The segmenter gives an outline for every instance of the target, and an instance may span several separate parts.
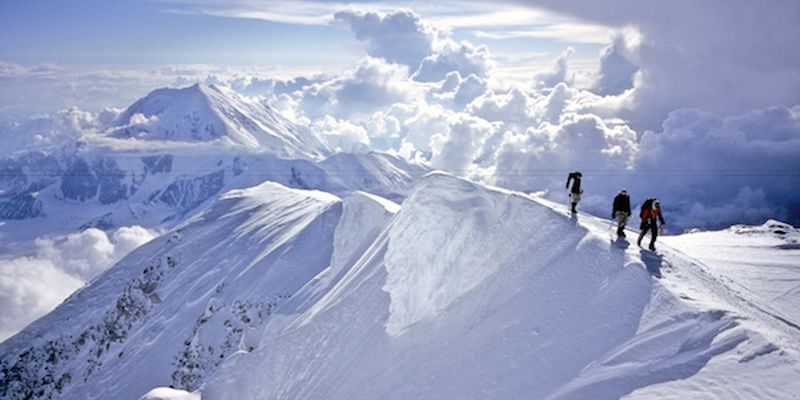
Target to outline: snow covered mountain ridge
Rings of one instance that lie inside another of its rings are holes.
[[[0,160],[0,220],[25,220],[63,214],[62,209],[76,203],[93,206],[91,210],[69,210],[70,215],[80,214],[84,224],[118,225],[143,218],[143,214],[156,214],[155,220],[184,215],[213,197],[227,190],[252,186],[265,181],[274,181],[298,188],[317,188],[336,193],[358,190],[369,190],[398,200],[408,192],[411,180],[428,170],[395,156],[374,152],[360,155],[334,154],[322,138],[312,131],[292,123],[262,101],[249,99],[225,88],[198,84],[181,89],[159,88],[133,104],[100,132],[87,132],[73,141],[46,151],[26,151]],[[172,211],[152,211],[165,205]],[[88,211],[96,214],[83,216]]]
[[[331,148],[316,133],[287,121],[264,100],[251,100],[231,90],[216,86],[199,84],[179,89],[166,88],[155,90],[126,109],[109,130],[108,136],[119,138],[132,138],[149,141],[175,141],[192,142],[221,141],[225,144],[239,146],[255,150],[264,151],[282,158],[296,158],[319,159],[332,154]]]
[[[152,232],[170,231],[214,203],[217,197],[229,191],[252,187],[268,181],[299,189],[315,189],[345,197],[354,191],[364,191],[397,201],[408,195],[414,180],[428,171],[427,167],[409,162],[396,155],[377,152],[358,154],[331,153],[317,135],[293,124],[266,105],[214,87],[197,85],[182,89],[159,89],[140,100],[115,119],[105,116],[102,123],[66,134],[58,130],[66,127],[55,123],[18,126],[20,133],[43,133],[47,145],[36,149],[12,147],[13,154],[0,160],[0,286],[0,307],[16,307],[15,311],[0,318],[0,341],[6,338],[56,306],[69,292],[111,265],[94,254],[118,254],[112,248],[95,251],[92,245],[82,252],[90,265],[82,269],[94,273],[71,277],[73,283],[53,296],[44,283],[35,278],[47,264],[61,276],[72,272],[51,249],[44,249],[38,244],[69,242],[69,237],[110,238],[119,230],[129,228]]]
[[[0,346],[0,397],[5,398],[136,398],[150,392],[147,398],[158,398],[161,385],[191,391],[204,399],[319,398],[385,399],[498,398],[598,399],[631,398],[786,398],[797,391],[800,362],[795,315],[765,307],[763,299],[743,291],[704,262],[664,244],[658,256],[609,238],[608,221],[586,215],[568,218],[560,207],[541,199],[476,184],[438,172],[422,179],[400,206],[371,194],[334,195],[268,183],[228,192],[203,211],[160,238],[135,251],[57,309]],[[796,276],[797,249],[772,247],[769,251],[795,261]],[[796,305],[796,295],[783,300]]]

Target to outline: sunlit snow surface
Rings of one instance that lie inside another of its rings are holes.
[[[257,351],[232,357],[203,388],[203,398],[386,399],[496,398],[500,399],[561,398],[611,399],[626,396],[633,398],[786,398],[798,391],[798,338],[795,328],[765,314],[748,299],[708,272],[704,265],[662,244],[661,258],[612,238],[608,221],[581,215],[569,218],[561,206],[475,185],[449,176],[435,174],[422,181],[384,233],[336,286],[309,308],[288,309],[265,325]]]
[[[427,167],[411,163],[395,155],[375,152],[364,154],[331,154],[326,144],[314,132],[292,123],[263,102],[246,99],[228,90],[200,84],[182,89],[158,89],[131,105],[119,118],[39,147],[0,157],[0,309],[11,309],[0,315],[0,341],[10,337],[31,322],[49,312],[71,293],[111,266],[131,250],[156,235],[173,229],[194,215],[213,205],[219,196],[232,190],[252,187],[268,181],[299,189],[315,189],[345,197],[356,191],[364,191],[398,202],[410,192],[413,181],[428,171]],[[148,234],[140,234],[133,247],[130,232],[137,229]],[[49,125],[41,121],[27,128],[45,128]]]
[[[615,239],[610,221],[582,214],[570,216],[564,206],[523,194],[487,187],[438,172],[421,179],[401,206],[369,193],[357,192],[341,197],[317,190],[300,190],[269,182],[225,193],[202,212],[138,249],[49,314],[0,345],[3,372],[0,398],[19,398],[24,388],[45,388],[56,397],[71,399],[137,398],[274,399],[581,399],[651,398],[784,399],[800,392],[800,347],[795,317],[797,298],[791,287],[797,265],[796,231],[786,226],[782,236],[764,227],[661,238],[658,256]],[[748,273],[750,267],[773,270],[762,278],[782,278],[780,287],[759,281],[759,274]],[[729,272],[727,260],[708,257],[727,247],[738,263]]]

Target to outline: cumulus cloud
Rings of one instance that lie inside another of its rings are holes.
[[[561,97],[560,106],[541,106],[552,102],[536,96],[526,99],[535,105],[517,114],[527,116],[532,123],[526,130],[518,124],[502,123],[502,138],[494,151],[487,178],[497,185],[525,191],[548,190],[552,199],[563,200],[563,181],[568,171],[577,169],[583,171],[586,195],[581,207],[592,213],[606,216],[612,195],[621,187],[627,187],[636,202],[652,195],[661,198],[674,232],[698,226],[720,228],[736,223],[760,223],[770,217],[794,222],[800,220],[800,197],[795,189],[800,183],[800,167],[796,154],[800,154],[800,108],[772,107],[729,117],[692,109],[684,109],[672,112],[660,131],[638,134],[623,121],[603,118],[574,106],[583,92],[563,86],[549,94],[550,98]],[[523,104],[526,97],[520,92],[502,105]],[[494,109],[497,117],[504,112]],[[481,112],[488,118],[486,107]]]
[[[366,129],[364,127],[345,120],[339,120],[329,115],[314,121],[311,126],[314,131],[322,135],[326,142],[337,152],[358,153],[365,153],[370,151],[370,144]]]
[[[460,169],[463,165],[460,161],[455,163],[451,152],[453,148],[445,143],[449,140],[460,140],[458,147],[474,153],[482,148],[480,144],[485,142],[485,135],[496,130],[493,123],[463,112],[454,111],[441,104],[425,102],[422,98],[412,103],[396,104],[386,111],[373,114],[365,123],[368,130],[373,147],[380,145],[387,146],[389,150],[399,151],[413,159],[421,155],[427,162],[435,158],[434,164],[442,168],[451,166]],[[466,157],[472,160],[472,153]]]
[[[434,134],[429,141],[432,152],[431,165],[436,168],[447,170],[463,175],[476,159],[483,144],[494,132],[496,127],[484,120],[467,114],[460,113],[453,116],[453,120],[444,132]]]
[[[156,232],[137,226],[119,228],[109,236],[106,232],[95,228],[90,228],[81,232],[53,239],[49,238],[40,238],[35,241],[38,255],[43,258],[50,260],[61,269],[71,275],[81,279],[87,281],[117,262],[131,251],[157,236]]]
[[[565,82],[570,84],[571,80],[569,76],[568,59],[574,53],[574,49],[570,47],[561,53],[555,61],[555,65],[551,71],[545,72],[538,74],[534,77],[535,86],[541,88],[547,88],[552,87],[559,83]]]
[[[752,223],[761,222],[768,217],[796,221],[800,218],[800,196],[796,189],[800,183],[800,163],[797,156],[800,152],[800,107],[791,108],[775,107],[753,111],[738,116],[726,117],[691,109],[677,110],[664,122],[662,132],[646,132],[641,140],[640,151],[635,158],[634,169],[640,175],[636,185],[645,193],[657,194],[666,199],[673,210],[688,219],[679,222],[682,227],[688,227],[700,221],[706,226],[723,227],[733,222]]]
[[[315,83],[321,83],[331,78],[323,75],[317,75],[310,77],[301,76],[287,79],[280,79],[269,77],[263,77],[255,75],[237,73],[230,77],[209,76],[203,79],[203,83],[227,86],[244,96],[253,97],[276,95],[292,94],[303,89],[308,86]],[[196,83],[197,79],[186,78],[185,82],[175,82],[175,86],[187,86]]]
[[[494,65],[489,49],[485,45],[477,46],[465,41],[459,42],[449,40],[444,42],[439,50],[423,59],[419,67],[413,75],[413,79],[422,82],[436,82],[445,79],[449,72],[458,71],[463,77],[472,74],[484,79],[488,77]]]
[[[431,25],[424,23],[416,13],[406,10],[402,10],[387,14],[381,14],[374,12],[359,12],[345,11],[336,13],[334,17],[336,21],[348,24],[358,39],[366,42],[367,55],[382,58],[392,63],[403,64],[414,70],[418,67],[421,61],[431,53],[438,33]]]
[[[366,121],[365,126],[367,131],[371,138],[372,147],[378,150],[385,150],[397,149],[400,145],[403,133],[400,118],[387,112],[380,111],[375,113]]]
[[[546,189],[556,191],[564,185],[565,173],[570,170],[582,170],[587,175],[586,184],[587,195],[600,193],[607,189],[609,194],[619,179],[607,179],[625,172],[637,150],[636,133],[624,125],[612,125],[593,115],[568,114],[564,116],[560,124],[552,124],[545,122],[522,133],[507,132],[497,152],[495,183],[502,186],[527,191]]]
[[[791,23],[800,6],[773,0],[758,6],[737,0],[731,5],[673,2],[639,7],[629,2],[598,3],[585,0],[519,0],[527,4],[542,6],[603,26],[590,35],[594,44],[601,38],[607,45],[597,57],[599,68],[595,77],[576,72],[573,49],[566,47],[547,72],[527,75],[526,82],[502,82],[492,73],[496,70],[489,48],[454,39],[452,34],[411,11],[371,12],[347,11],[336,14],[335,23],[347,26],[364,45],[367,57],[337,75],[310,75],[289,80],[220,71],[170,70],[161,74],[219,81],[249,96],[264,96],[289,119],[318,131],[342,151],[364,151],[368,148],[391,151],[461,174],[480,177],[492,183],[525,191],[549,189],[551,197],[561,199],[566,171],[581,169],[585,175],[584,209],[605,216],[611,197],[623,185],[638,197],[654,195],[664,198],[672,227],[713,226],[756,221],[765,216],[799,222],[797,198],[789,189],[796,186],[796,172],[797,105],[800,101],[800,50],[780,45],[800,37],[800,24]]]
[[[493,66],[490,52],[486,46],[478,46],[466,41],[456,42],[447,31],[437,28],[426,22],[417,14],[411,11],[401,10],[384,14],[372,12],[339,12],[335,17],[337,21],[348,24],[358,39],[366,43],[368,55],[381,58],[391,63],[398,63],[408,67],[414,80],[422,82],[438,82],[444,80],[452,71],[458,71],[462,77],[473,75],[483,79],[487,78]]]
[[[36,249],[35,254],[13,258],[0,258],[0,309],[4,310],[0,315],[0,341],[14,334],[29,323],[49,312],[68,296],[100,273],[110,267],[136,248],[157,236],[156,232],[137,226],[120,228],[109,235],[103,231],[91,228],[84,231],[57,238],[40,238],[35,241]]]
[[[0,342],[15,334],[29,323],[49,312],[59,304],[68,296],[83,285],[83,281],[65,272],[57,267],[49,260],[38,258],[21,257],[15,259],[5,260],[0,259],[0,306],[4,310],[0,315]]]
[[[84,111],[76,107],[72,107],[55,112],[50,115],[42,116],[26,120],[21,123],[6,123],[0,127],[0,156],[20,151],[27,151],[38,150],[49,151],[65,145],[67,143],[75,140],[83,134],[90,134],[101,129],[106,120],[109,111],[100,114],[96,114]]]
[[[500,121],[506,124],[514,124],[523,129],[527,126],[536,123],[536,118],[532,109],[532,100],[530,96],[518,88],[514,88],[509,91],[504,93],[489,92],[472,102],[468,107],[468,112],[487,120],[492,121]]]
[[[436,87],[431,89],[430,94],[432,102],[437,102],[457,111],[461,111],[471,102],[488,91],[488,85],[487,81],[473,74],[469,75],[463,79],[458,71],[452,71],[446,75],[445,79]]]
[[[634,87],[634,76],[638,72],[639,68],[631,59],[629,47],[623,35],[618,35],[615,39],[612,44],[604,48],[601,58],[601,62],[600,69],[598,73],[597,81],[593,84],[592,91],[601,95],[618,95]]]
[[[141,130],[146,132],[148,127],[156,126],[159,120],[158,115],[154,115],[149,117],[141,113],[134,113],[130,118],[127,125],[122,127],[140,128],[136,130]]]
[[[300,95],[298,107],[310,118],[318,118],[327,115],[332,115],[338,118],[351,118],[369,115],[393,104],[408,102],[422,93],[420,88],[408,79],[408,73],[405,67],[388,63],[378,58],[366,58],[361,60],[355,68],[339,77],[320,83],[309,85]]]
[[[643,78],[637,90],[637,107],[625,116],[637,130],[656,129],[671,111],[683,107],[696,108],[722,114],[738,114],[754,109],[780,105],[791,106],[800,103],[800,47],[788,44],[797,42],[800,37],[800,3],[795,1],[773,0],[758,2],[739,0],[723,2],[699,3],[690,1],[653,3],[644,7],[630,1],[600,2],[589,0],[519,0],[520,3],[548,9],[588,21],[616,27],[635,27],[642,37],[635,53]]]

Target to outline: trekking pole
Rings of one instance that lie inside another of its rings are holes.
[[[571,201],[572,197],[570,192],[568,190],[567,193],[567,202],[566,206],[569,212],[571,209]]]
[[[613,212],[612,217],[610,220],[610,224],[608,229],[614,228],[613,227],[615,222],[620,222],[617,220],[617,216],[615,212],[614,214]]]

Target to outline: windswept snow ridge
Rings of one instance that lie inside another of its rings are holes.
[[[774,316],[790,321],[793,313],[766,307],[762,299],[734,285],[708,260],[694,259],[660,241],[659,253],[646,252],[610,237],[609,221],[587,215],[567,216],[559,205],[525,195],[487,187],[441,173],[430,174],[421,179],[401,206],[373,194],[358,192],[339,197],[323,191],[295,189],[271,182],[229,192],[166,235],[139,248],[47,316],[0,345],[0,399],[60,397],[70,399],[118,398],[289,399],[440,399],[444,398],[553,399],[683,398],[782,399],[800,391],[800,344],[792,327]],[[793,227],[772,225],[755,229],[741,227],[724,235],[768,237],[772,250],[792,252],[795,238]]]
[[[200,394],[193,394],[185,391],[168,388],[156,388],[147,393],[138,400],[201,400]]]
[[[443,175],[434,174],[426,179],[404,204],[404,210],[396,220],[390,233],[387,253],[384,261],[388,276],[383,290],[389,293],[391,300],[387,331],[392,335],[396,335],[420,320],[442,313],[454,302],[504,267],[523,264],[524,253],[542,252],[540,248],[531,248],[532,244],[543,241],[536,239],[546,235],[563,235],[567,232],[556,232],[559,225],[542,226],[543,217],[530,202],[517,196],[478,189],[473,184]],[[539,269],[547,265],[536,263]]]
[[[382,234],[323,296],[314,284],[299,291],[298,297],[319,300],[303,307],[285,307],[262,330],[259,347],[251,354],[232,357],[202,389],[204,399],[242,398],[351,399],[531,398],[572,399],[652,398],[653,393],[691,399],[709,388],[724,398],[778,398],[794,391],[777,385],[798,372],[797,352],[790,342],[770,342],[769,325],[741,324],[737,315],[753,312],[725,288],[715,287],[712,278],[692,268],[694,261],[674,251],[657,256],[628,247],[626,242],[608,241],[607,221],[581,216],[569,219],[546,202],[481,186],[440,173],[424,178]],[[767,382],[770,386],[756,387],[753,382]]]
[[[58,397],[63,398],[130,398],[141,395],[155,386],[171,386],[193,390],[231,353],[253,348],[244,335],[268,320],[275,310],[313,277],[329,265],[335,228],[342,212],[341,201],[335,196],[321,192],[290,189],[274,183],[266,183],[256,187],[228,193],[206,211],[172,232],[141,247],[73,296],[51,313],[0,345],[0,398],[11,399]]]

